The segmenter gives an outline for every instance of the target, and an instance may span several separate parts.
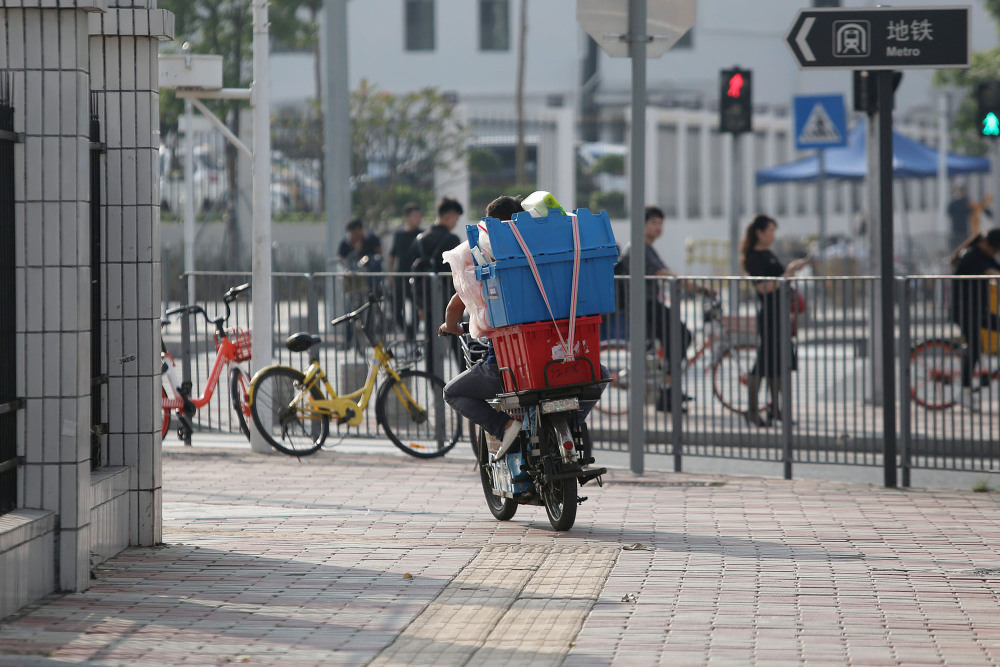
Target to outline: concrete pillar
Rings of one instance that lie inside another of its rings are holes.
[[[13,72],[15,128],[25,136],[15,153],[17,321],[18,394],[27,400],[19,416],[25,458],[19,506],[58,513],[56,560],[59,589],[81,591],[90,585],[90,416],[89,209],[90,189],[88,101],[89,97],[88,14],[104,10],[105,0],[5,0],[0,11],[6,45],[0,51],[0,66]]]
[[[156,2],[129,2],[111,2],[106,13],[91,15],[89,26],[89,53],[91,64],[91,88],[95,91],[106,150],[102,221],[106,257],[103,263],[104,308],[102,332],[106,332],[104,357],[109,380],[105,397],[108,425],[107,464],[132,468],[129,496],[128,544],[151,545],[161,541],[161,486],[160,329],[161,285],[159,213],[159,123],[158,40],[173,37],[173,15],[165,10],[152,8]]]

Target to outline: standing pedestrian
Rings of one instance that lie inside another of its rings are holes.
[[[410,270],[417,273],[439,273],[446,270],[442,254],[460,244],[460,238],[453,231],[464,211],[462,205],[455,199],[443,196],[437,207],[437,217],[433,226],[417,235],[412,243],[410,251],[414,259]],[[414,297],[421,320],[425,320],[430,303],[431,280],[425,275],[411,279],[414,289]],[[450,299],[451,294],[444,294],[444,304]],[[440,314],[434,314],[433,318],[437,318]]]
[[[410,202],[403,207],[403,224],[394,234],[387,262],[387,271],[392,272],[410,272],[415,258],[413,251],[413,242],[421,232],[422,212],[418,203]],[[392,277],[393,297],[393,312],[396,325],[399,330],[407,332],[408,337],[412,339],[415,335],[416,321],[417,316],[411,288],[406,277]],[[406,306],[409,302],[411,309],[411,315],[407,323]]]
[[[984,327],[994,332],[1000,332],[1000,317],[995,310],[991,311],[990,296],[990,284],[1000,286],[1000,281],[994,278],[1000,274],[1000,265],[995,257],[1000,251],[1000,228],[995,228],[984,234],[977,234],[957,249],[952,258],[955,276],[995,276],[993,278],[952,280],[952,319],[960,328],[964,341],[961,369],[961,394],[958,401],[970,411],[979,411],[978,391],[981,387],[979,382],[973,385],[973,373],[980,360],[982,343],[981,331]]]
[[[961,184],[957,184],[953,190],[953,196],[946,209],[950,225],[949,248],[957,248],[969,237],[970,233],[969,223],[970,219],[971,207],[966,188]]]
[[[362,305],[367,299],[370,292],[377,289],[376,282],[378,278],[360,275],[367,273],[380,273],[382,269],[381,262],[381,241],[376,235],[364,229],[364,223],[359,216],[348,221],[345,228],[346,234],[338,249],[338,255],[347,274],[344,279],[344,292],[348,311],[354,310]],[[353,339],[353,330],[348,326],[346,338],[349,345]]]
[[[781,347],[783,342],[780,337],[779,282],[771,280],[754,282],[757,293],[758,308],[757,317],[758,342],[757,357],[748,377],[748,408],[745,417],[750,426],[764,427],[783,417],[781,406]],[[748,276],[771,277],[792,277],[809,263],[809,258],[794,260],[785,267],[770,249],[774,242],[777,228],[777,222],[766,215],[758,214],[752,220],[746,229],[740,248],[742,268]],[[761,417],[759,409],[759,393],[761,382],[766,377],[771,397],[771,407],[766,423]],[[791,370],[796,370],[796,356],[794,346],[791,351]]]
[[[670,344],[670,308],[663,303],[663,296],[659,281],[646,281],[645,293],[646,313],[646,341],[660,340],[666,371],[664,378],[664,386],[659,388],[655,404],[656,411],[671,411],[670,390],[672,379],[669,370],[669,361],[673,353]],[[645,276],[678,277],[665,263],[652,245],[663,234],[664,214],[660,208],[648,205],[645,210],[644,248],[645,256]],[[682,321],[680,338],[681,347],[678,352],[683,358],[694,336]],[[715,295],[712,290],[687,279],[683,279],[680,283],[682,288],[697,293],[708,295]],[[629,275],[630,246],[627,246],[614,271],[620,275]],[[682,400],[687,401],[691,398],[682,393]]]

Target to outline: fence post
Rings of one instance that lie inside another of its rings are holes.
[[[911,429],[911,403],[912,397],[910,391],[911,382],[910,353],[911,348],[910,327],[910,297],[912,293],[912,280],[905,278],[897,278],[901,298],[899,310],[899,341],[897,350],[899,371],[900,425],[899,449],[901,468],[901,482],[903,487],[910,487],[910,446],[912,434]]]
[[[322,335],[319,325],[319,315],[318,311],[319,301],[319,291],[317,283],[313,274],[308,273],[304,275],[307,282],[307,328],[310,333],[314,333]]]
[[[791,286],[787,279],[782,279],[779,284],[779,325],[778,329],[779,341],[789,343],[780,345],[780,391],[773,397],[777,404],[772,406],[773,414],[781,414],[782,429],[781,438],[784,479],[792,479],[792,426],[794,407],[792,398],[791,371],[794,344],[791,333],[791,310],[790,306]],[[764,341],[765,346],[769,345],[769,341]]]
[[[672,276],[669,280],[669,287],[671,307],[669,311],[669,351],[669,370],[671,381],[669,392],[671,411],[671,440],[675,472],[682,472],[682,462],[684,429],[683,416],[683,393],[681,371],[681,360],[686,352],[682,345],[680,310],[681,301],[680,292],[680,282]],[[649,317],[656,317],[655,313],[649,313]]]
[[[444,300],[445,281],[451,277],[446,274],[430,274],[425,276],[426,283],[430,294],[430,307],[425,310],[425,329],[427,337],[428,357],[428,371],[439,377],[443,377],[444,360],[442,352],[446,349],[446,345],[438,343],[437,329],[435,323],[438,317],[443,318],[445,305]]]

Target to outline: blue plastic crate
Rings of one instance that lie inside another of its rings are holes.
[[[550,315],[533,276],[528,261],[509,228],[509,224],[492,218],[485,218],[496,261],[476,267],[476,276],[481,282],[491,325],[496,327],[550,320]],[[515,215],[515,220],[533,256],[556,320],[570,317],[573,264],[572,226],[570,218],[554,211],[546,218],[532,219],[528,213]],[[577,316],[587,316],[613,312],[615,308],[613,269],[618,257],[618,251],[607,214],[594,215],[581,208],[578,213],[581,243],[580,264],[577,300]],[[471,246],[478,242],[478,229],[470,224],[466,229]]]
[[[514,221],[533,256],[574,251],[571,217],[550,209],[548,216],[543,218],[532,218],[528,212],[514,213]],[[595,214],[584,208],[574,210],[578,219],[581,249],[608,248],[617,248],[609,217],[605,211]],[[487,217],[482,219],[488,231],[494,258],[499,261],[524,257],[524,253],[510,229],[510,222]],[[466,226],[470,246],[477,245],[479,232],[476,225],[470,224]]]

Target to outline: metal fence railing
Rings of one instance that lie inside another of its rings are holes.
[[[17,507],[18,469],[24,461],[18,454],[16,411],[24,404],[17,396],[16,376],[17,354],[15,329],[16,323],[16,301],[19,294],[15,264],[15,196],[14,145],[20,138],[14,131],[14,109],[11,102],[11,82],[7,72],[0,71],[0,285],[5,286],[0,295],[0,515]]]
[[[1000,427],[1000,361],[996,328],[980,331],[980,355],[970,356],[955,318],[954,285],[970,279],[924,276],[897,279],[894,318],[896,378],[881,378],[881,325],[874,319],[879,291],[876,278],[828,276],[779,280],[771,323],[763,321],[754,278],[649,278],[648,291],[672,308],[649,306],[644,415],[646,452],[672,455],[679,470],[687,456],[783,462],[788,476],[796,463],[882,466],[883,416],[880,401],[884,382],[897,382],[898,460],[906,484],[910,469],[986,470],[1000,468],[1000,448],[995,446]],[[321,359],[340,390],[359,384],[368,352],[356,347],[348,330],[330,330],[328,320],[344,312],[372,288],[385,293],[383,333],[406,356],[425,367],[437,360],[436,372],[447,379],[459,370],[454,358],[432,334],[438,323],[390,288],[393,279],[405,279],[408,274],[276,274],[274,280],[274,357],[282,362],[305,365],[306,360],[285,350],[282,343],[287,334],[301,329],[321,333],[325,341]],[[611,369],[613,380],[589,420],[597,449],[628,449],[629,369],[628,295],[625,281],[616,285],[617,312],[604,316],[600,329],[601,361]],[[194,386],[207,374],[211,331],[192,333]],[[243,280],[243,276],[199,274],[197,293],[220,297],[226,286]],[[440,312],[450,288],[450,276],[422,277],[437,287],[433,312]],[[989,290],[983,300],[995,313],[998,303],[996,281],[975,281],[977,289]],[[219,416],[202,421],[202,426],[236,430],[221,408]],[[773,361],[759,364],[762,331],[773,344]],[[373,419],[351,433],[380,437]],[[968,376],[969,391],[963,394],[962,363],[976,362]],[[716,299],[682,290],[682,285],[709,289]],[[747,419],[755,387],[758,419]],[[688,342],[684,355],[663,353],[665,349],[681,349]],[[237,316],[245,319],[249,311],[242,304]],[[439,346],[428,354],[428,343]]]

